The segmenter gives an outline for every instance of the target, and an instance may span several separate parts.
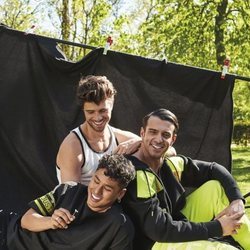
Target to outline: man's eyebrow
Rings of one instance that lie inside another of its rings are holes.
[[[98,180],[100,181],[99,177],[95,174],[95,176],[94,177]]]
[[[157,131],[157,129],[152,128],[148,128],[148,130],[155,131]]]
[[[114,188],[114,187],[107,184],[104,185],[104,186],[109,188],[113,190]]]
[[[109,188],[114,189],[114,187],[110,185],[106,184],[104,184],[104,186]],[[100,180],[100,179],[96,174],[95,177],[99,182]]]

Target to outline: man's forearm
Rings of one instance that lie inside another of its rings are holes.
[[[43,216],[37,213],[32,209],[30,209],[25,213],[21,219],[21,227],[30,231],[35,232],[39,232],[44,231],[50,229],[52,229],[51,217],[49,216]]]

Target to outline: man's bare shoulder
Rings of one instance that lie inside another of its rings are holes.
[[[61,171],[61,180],[62,182],[69,181],[73,181],[80,182],[81,172],[81,168],[83,164],[84,160],[84,153],[82,150],[81,144],[79,140],[75,134],[71,132],[69,135],[67,135],[60,146],[57,156],[56,160],[57,164]]]
[[[140,140],[140,137],[137,135],[129,131],[123,130],[113,127],[111,127],[119,143],[132,139],[135,139]]]
[[[64,139],[61,145],[62,146],[79,146],[80,144],[80,142],[77,136],[72,132],[70,132]]]
[[[69,155],[80,155],[78,154],[83,152],[82,151],[81,145],[79,140],[75,134],[71,132],[65,138],[61,144],[58,152],[58,156]]]

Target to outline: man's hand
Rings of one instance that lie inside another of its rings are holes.
[[[75,216],[71,214],[70,213],[67,209],[61,208],[54,210],[54,212],[51,217],[51,228],[54,229],[59,229],[57,228],[63,229],[67,229],[69,224],[75,219]]]
[[[134,139],[130,139],[119,144],[115,150],[114,149],[113,153],[118,154],[132,154],[136,152],[139,148],[141,144],[141,139],[138,140],[138,138],[132,138]]]
[[[243,212],[239,212],[232,215],[227,215],[221,216],[218,220],[220,223],[222,227],[223,232],[223,236],[231,235],[233,234],[237,234],[237,229],[240,229],[242,223],[240,221],[241,217],[245,214]]]
[[[225,215],[229,216],[240,212],[244,213],[244,204],[242,200],[241,199],[237,199],[237,200],[232,201],[228,207],[227,207],[216,216],[215,219],[219,219],[221,217]]]

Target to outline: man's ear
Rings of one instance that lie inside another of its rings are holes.
[[[120,200],[122,199],[125,194],[127,190],[126,188],[123,188],[120,192],[117,199]]]
[[[142,127],[141,126],[140,133],[141,138],[143,138],[145,134],[144,128]]]
[[[172,142],[171,142],[170,146],[172,146],[175,142],[177,138],[177,134],[173,134]]]

